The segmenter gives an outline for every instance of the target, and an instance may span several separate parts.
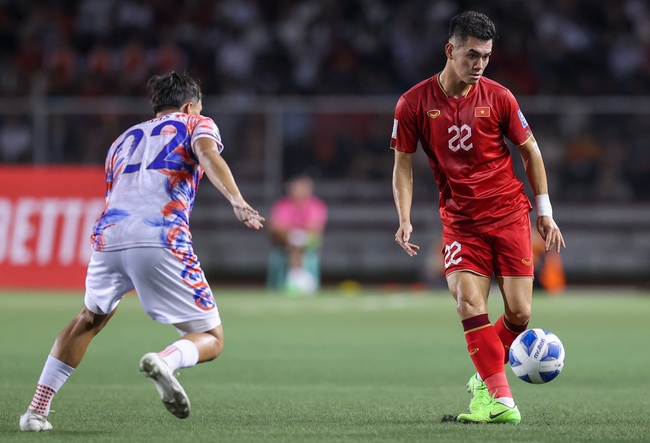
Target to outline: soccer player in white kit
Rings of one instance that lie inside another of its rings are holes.
[[[231,202],[236,218],[255,231],[263,227],[264,218],[244,200],[228,166],[220,154],[223,148],[219,131],[212,119],[201,116],[202,96],[198,83],[188,75],[171,72],[165,75],[152,77],[147,85],[155,118],[134,126],[121,135],[109,149],[105,164],[107,186],[105,210],[94,225],[91,241],[93,249],[87,273],[84,305],[80,313],[58,336],[44,366],[32,401],[19,423],[21,431],[47,431],[53,428],[47,419],[52,399],[81,361],[92,339],[110,320],[123,296],[134,288],[145,311],[152,319],[165,324],[173,324],[182,336],[162,351],[144,354],[140,362],[140,370],[154,382],[167,409],[178,418],[187,418],[190,412],[190,400],[174,375],[175,370],[215,359],[223,350],[223,330],[215,300],[192,247],[189,220],[200,178],[205,172],[210,182]]]

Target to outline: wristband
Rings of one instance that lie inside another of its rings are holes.
[[[541,194],[535,196],[536,205],[537,211],[537,217],[545,216],[552,217],[553,213],[551,204],[550,199],[548,194]]]

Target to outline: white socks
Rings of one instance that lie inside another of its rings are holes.
[[[50,355],[49,354],[38,382],[38,386],[28,410],[31,410],[39,414],[47,416],[50,410],[50,406],[54,395],[63,385],[75,369]]]
[[[158,354],[169,367],[172,371],[177,369],[195,366],[198,362],[199,356],[199,351],[195,344],[188,340],[182,339],[173,343],[164,350],[158,353]]]
[[[28,409],[42,415],[47,416],[50,411],[50,407],[54,394],[60,389],[70,376],[75,369],[49,354],[38,382],[37,388],[31,403]],[[194,343],[188,340],[181,339],[175,342],[164,350],[158,354],[172,370],[194,366],[198,363],[199,355],[198,349]]]

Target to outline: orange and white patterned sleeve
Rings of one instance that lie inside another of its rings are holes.
[[[220,154],[224,148],[219,130],[216,124],[211,118],[203,116],[196,116],[188,121],[188,129],[191,134],[191,146],[193,147],[196,140],[205,137],[213,139],[216,143]]]

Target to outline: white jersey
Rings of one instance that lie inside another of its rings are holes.
[[[223,150],[219,131],[213,120],[207,117],[180,113],[170,113],[133,126],[120,136],[109,149],[105,163],[106,179],[106,207],[94,226],[91,239],[93,249],[97,251],[112,251],[136,247],[156,247],[170,249],[178,255],[191,250],[191,236],[189,228],[189,220],[199,182],[203,173],[192,147],[196,140],[203,137],[212,138],[217,144],[219,151]]]

